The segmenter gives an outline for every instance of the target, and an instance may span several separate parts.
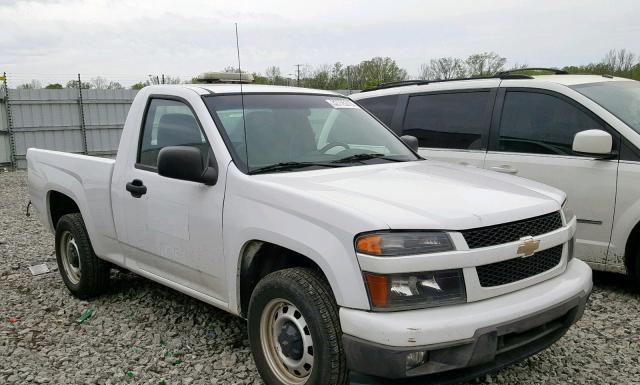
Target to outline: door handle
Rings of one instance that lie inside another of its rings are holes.
[[[508,165],[502,165],[500,166],[496,166],[490,167],[490,170],[499,172],[504,173],[511,174],[515,174],[518,172],[518,168],[514,168]]]
[[[126,190],[129,191],[134,198],[139,198],[143,195],[147,193],[147,187],[145,186],[144,185],[142,181],[138,179],[134,179],[134,180],[126,184]]]

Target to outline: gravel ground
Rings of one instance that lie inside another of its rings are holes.
[[[72,298],[56,271],[33,278],[27,267],[44,262],[52,269],[56,267],[52,236],[32,217],[24,217],[26,199],[26,172],[0,173],[0,384],[50,383],[59,384],[261,384],[249,349],[245,322],[196,300],[132,274],[114,273],[114,282],[108,294],[89,302]],[[614,384],[640,384],[640,295],[630,289],[622,276],[597,274],[595,278],[596,285],[584,317],[564,338],[549,349],[521,363],[472,383],[521,384],[566,384],[579,385]],[[92,316],[81,323],[77,321],[87,309],[93,310]]]

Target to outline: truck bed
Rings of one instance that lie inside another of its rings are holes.
[[[97,255],[104,256],[107,252],[107,243],[111,244],[116,239],[116,235],[112,212],[111,197],[111,181],[115,160],[111,159],[54,151],[30,148],[27,152],[29,191],[32,203],[43,223],[47,224],[50,231],[54,231],[49,208],[50,197],[53,192],[62,193],[75,201],[79,208],[82,215],[93,246]]]

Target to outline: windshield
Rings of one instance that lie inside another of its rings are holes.
[[[608,81],[606,82],[593,83],[570,86],[575,90],[579,92],[597,103],[620,119],[637,132],[640,133],[640,82],[636,81]]]
[[[388,162],[409,161],[418,159],[403,143],[378,121],[347,98],[335,96],[294,94],[244,94],[244,113],[241,96],[236,94],[205,97],[205,103],[224,130],[228,145],[238,166],[246,172],[251,173],[302,170]]]

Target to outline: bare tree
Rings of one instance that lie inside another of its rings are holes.
[[[516,63],[510,67],[507,71],[525,70],[529,67],[528,66],[527,64],[522,64]]]
[[[269,66],[265,71],[265,75],[269,80],[270,84],[278,84],[282,83],[282,78],[280,68],[277,66]]]
[[[224,66],[223,72],[232,73],[239,73],[240,71],[237,67],[233,66],[226,66],[225,68]]]
[[[30,82],[22,84],[17,86],[18,89],[40,89],[42,88],[42,84],[40,81],[33,79]]]
[[[91,79],[91,83],[95,89],[107,89],[109,84],[109,82],[106,78],[99,76],[96,77]]]
[[[445,80],[465,77],[466,75],[465,63],[460,58],[446,57],[441,57],[443,58],[431,59],[429,63],[422,64],[420,72],[419,78],[425,80]]]
[[[180,78],[181,77],[175,77],[167,75],[165,76],[164,77],[164,84],[181,84],[182,82]]]
[[[500,56],[494,52],[482,52],[484,53],[473,54],[468,57],[465,62],[467,67],[468,75],[474,77],[490,76],[504,70],[504,65],[506,62],[506,58]]]
[[[636,64],[638,63],[636,55],[630,52],[625,49],[616,50],[612,48],[605,56],[603,60],[603,64],[608,67],[611,73],[626,72],[631,71]]]

